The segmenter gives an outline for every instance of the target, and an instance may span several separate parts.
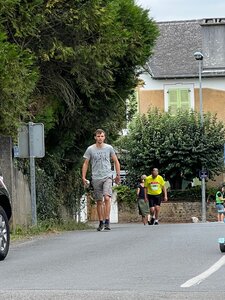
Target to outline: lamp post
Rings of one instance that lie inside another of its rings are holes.
[[[195,52],[194,55],[195,59],[199,62],[199,94],[200,110],[200,114],[201,126],[203,130],[204,121],[203,114],[203,110],[202,91],[202,80],[201,73],[202,75],[202,70],[203,54],[200,52]],[[202,174],[203,174],[201,182],[202,201],[202,222],[206,222],[206,208],[205,183],[205,174],[204,176],[205,171],[203,165],[202,168]]]

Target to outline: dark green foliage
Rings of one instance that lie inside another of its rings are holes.
[[[193,202],[197,202],[201,201],[201,186],[195,186],[197,187],[192,187],[188,189],[184,190],[172,190],[168,191],[168,195],[169,201],[178,201]]]
[[[120,143],[123,148],[129,150],[127,157],[127,167],[129,171],[131,181],[134,183],[142,174],[149,174],[152,167],[158,167],[161,174],[164,174],[166,179],[170,181],[172,189],[181,187],[182,179],[191,180],[198,175],[199,170],[203,167],[209,170],[210,179],[223,170],[223,150],[225,139],[225,130],[222,122],[218,122],[215,116],[208,114],[204,116],[204,128],[201,127],[199,115],[195,112],[179,112],[175,117],[169,113],[163,113],[158,110],[150,110],[148,115],[137,116],[131,125],[129,135]]]
[[[125,205],[131,208],[134,208],[137,204],[137,198],[136,189],[132,189],[127,186],[123,185],[119,185],[114,188],[114,189],[117,193],[117,201],[120,206],[120,204]]]
[[[39,220],[54,219],[58,219],[61,217],[61,213],[60,209],[62,206],[62,200],[60,199],[57,187],[56,187],[54,179],[46,174],[45,171],[36,168],[36,175],[37,179],[36,183],[37,201],[37,212],[38,218]]]
[[[27,111],[28,101],[29,97],[34,89],[38,78],[38,73],[37,68],[33,66],[34,60],[34,56],[27,50],[22,50],[18,45],[10,43],[6,39],[6,34],[2,31],[0,26],[0,134],[16,136],[18,125],[19,127],[20,122],[25,120],[28,114]]]
[[[96,128],[104,128],[108,136],[108,143],[113,140],[124,125],[126,104],[126,100],[132,93],[137,83],[137,72],[146,62],[151,54],[158,32],[156,24],[148,15],[148,11],[144,10],[137,6],[133,0],[32,0],[0,0],[0,46],[0,50],[6,54],[0,57],[1,82],[0,89],[2,97],[1,103],[4,107],[0,113],[0,133],[10,133],[16,136],[18,123],[24,121],[43,122],[45,126],[46,142],[46,158],[37,161],[38,167],[43,169],[53,189],[52,197],[55,199],[62,196],[69,207],[74,207],[74,203],[82,192],[78,184],[73,186],[72,182],[76,173],[81,164],[82,155],[87,145],[93,142],[93,133]],[[59,184],[59,177],[62,182],[70,182],[65,191],[63,184]]]

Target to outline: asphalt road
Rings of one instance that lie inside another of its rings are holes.
[[[0,262],[1,277],[0,284],[0,299],[30,299],[64,299],[102,299],[106,300],[117,299],[206,299],[214,299],[225,296],[225,265],[197,285],[186,288],[181,287],[185,282],[207,270],[225,255],[219,251],[217,239],[225,236],[225,224],[213,223],[199,224],[161,224],[157,226],[144,226],[140,224],[113,224],[111,232],[98,232],[94,230],[70,232],[32,239],[28,241],[12,243],[9,254],[5,261]]]

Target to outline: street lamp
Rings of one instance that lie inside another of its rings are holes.
[[[203,54],[200,52],[198,51],[194,53],[195,60],[196,59],[199,63],[199,94],[200,110],[200,114],[201,126],[203,130],[204,119],[203,116],[203,110],[202,91],[202,81],[201,76],[202,70]],[[206,222],[206,206],[205,187],[205,171],[203,165],[202,167],[202,178],[201,182],[202,200],[202,222]]]

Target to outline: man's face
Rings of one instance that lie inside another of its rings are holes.
[[[103,133],[99,134],[96,134],[95,139],[97,144],[101,144],[104,143],[105,138],[105,134]]]
[[[158,169],[154,168],[152,171],[152,175],[153,177],[157,177],[158,175]]]

